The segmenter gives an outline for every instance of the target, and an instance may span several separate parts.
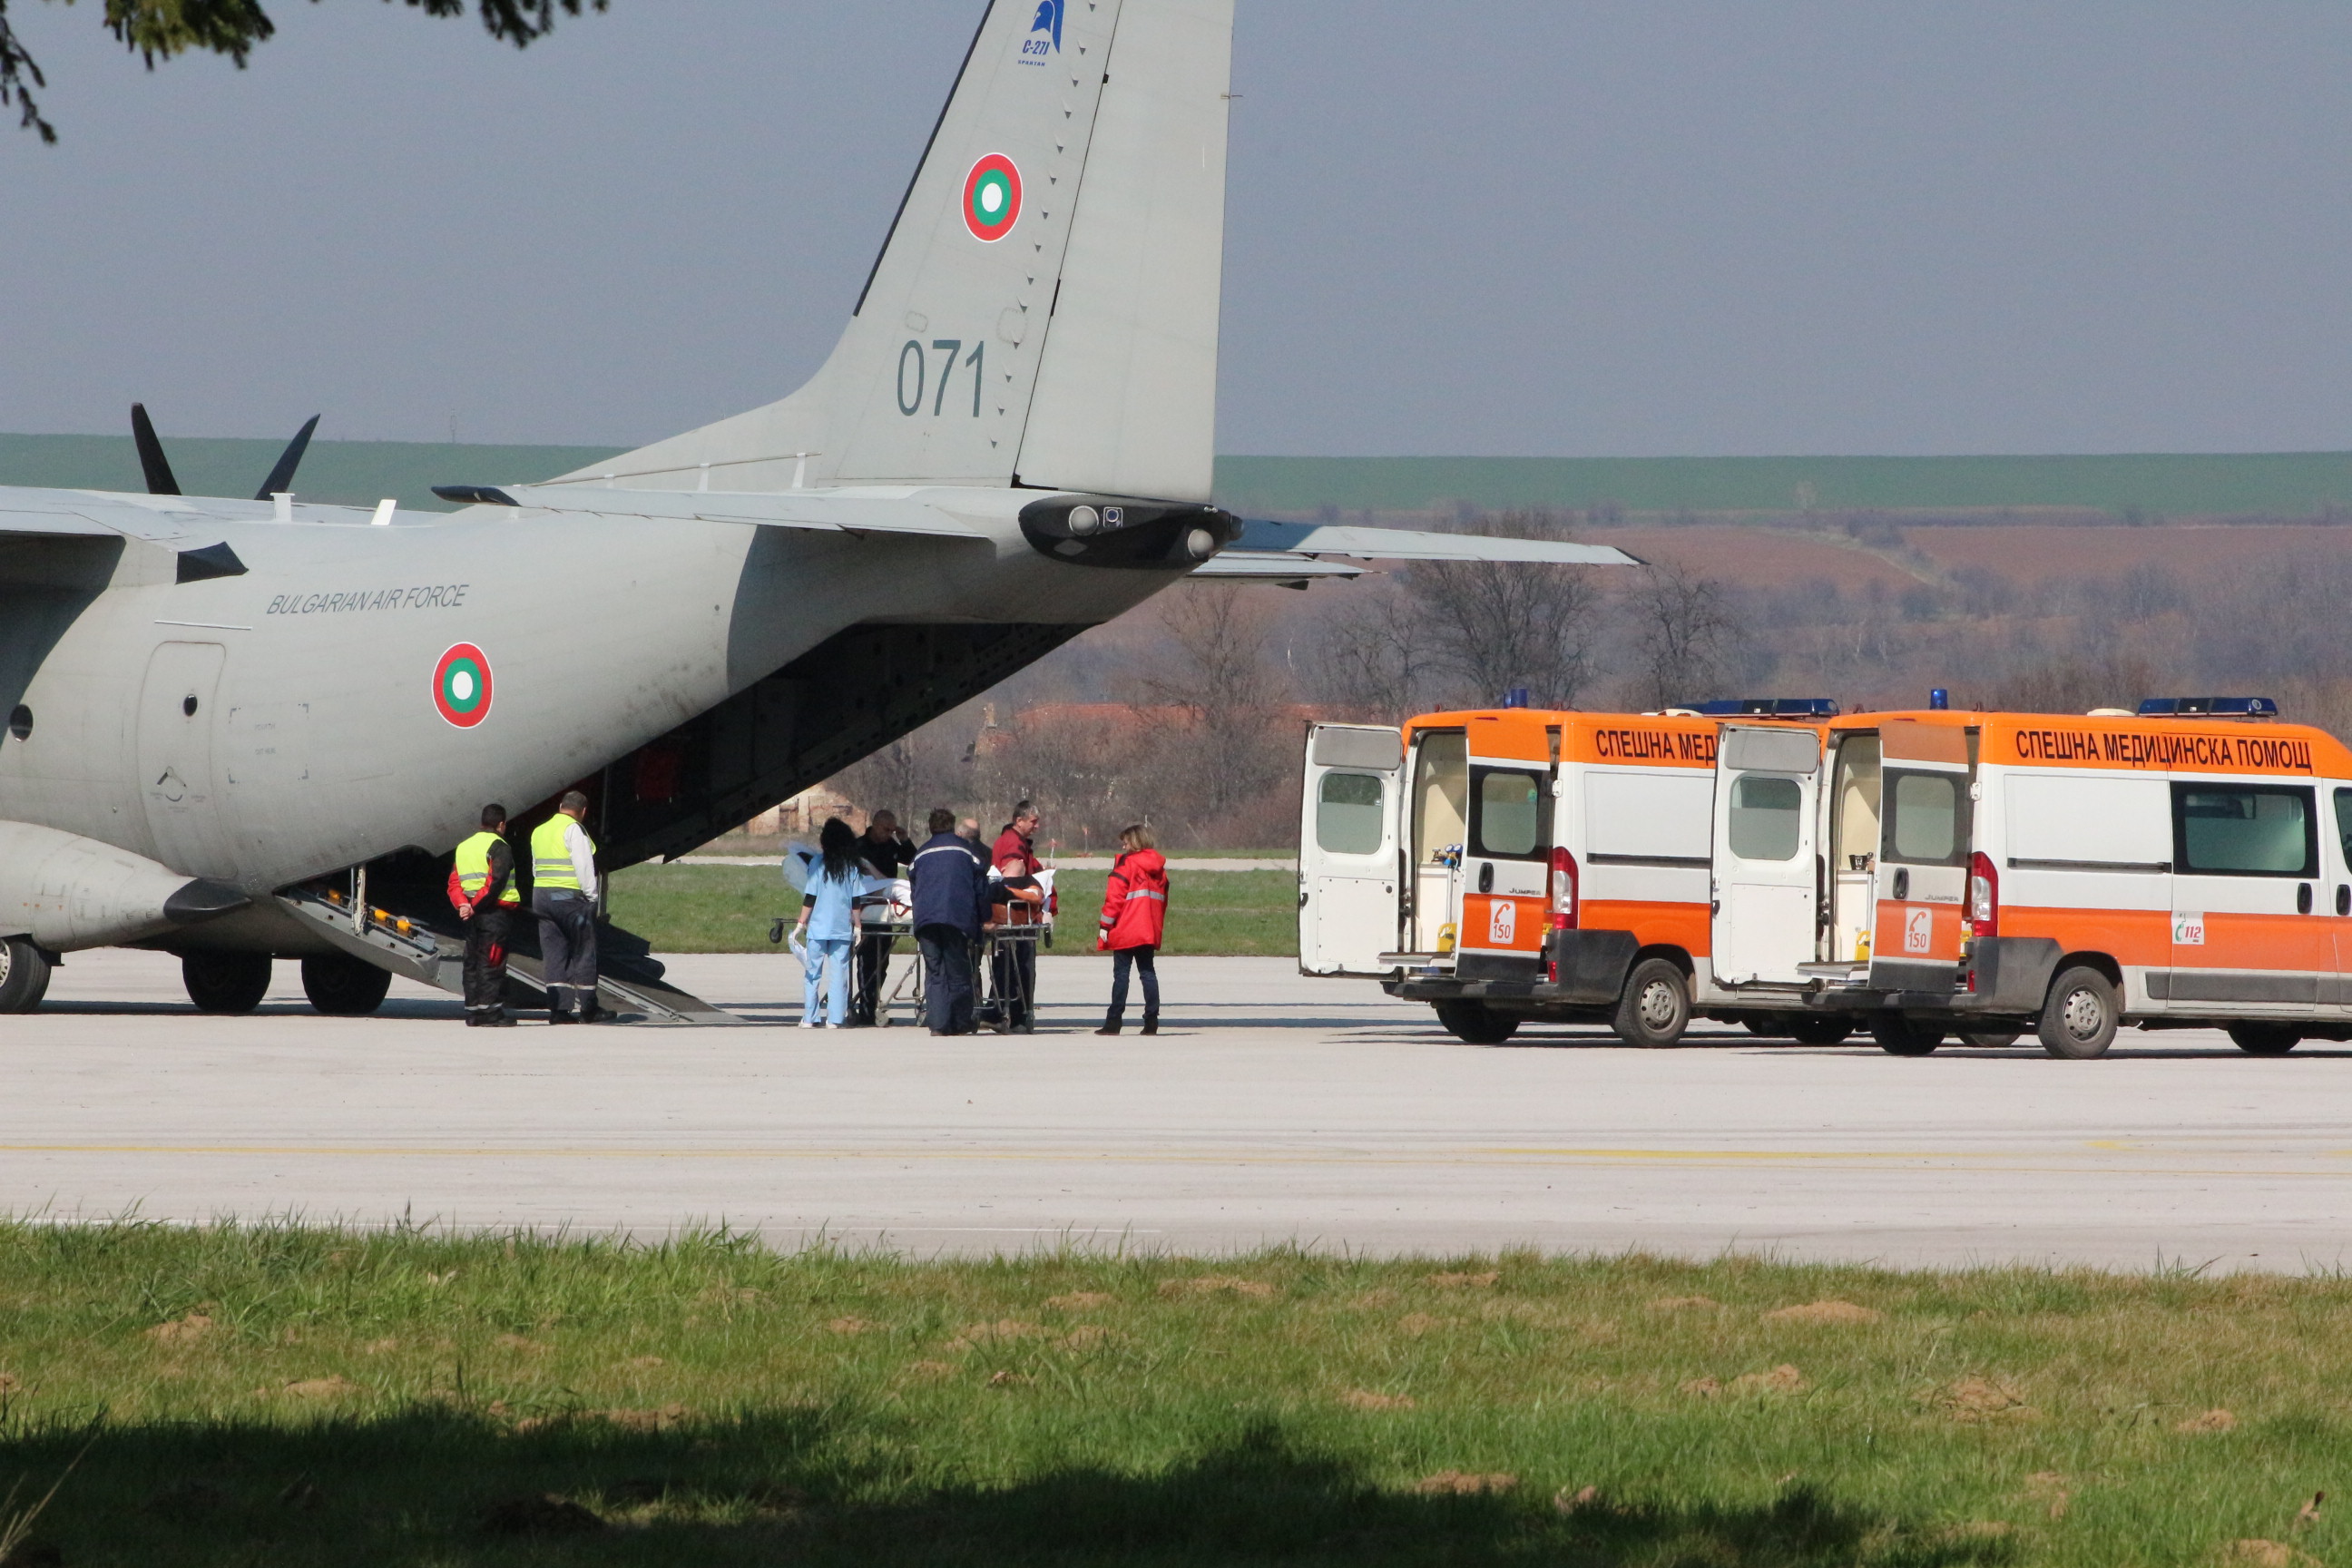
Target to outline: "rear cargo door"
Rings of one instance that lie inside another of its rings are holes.
[[[1517,760],[1483,760],[1474,756],[1469,769],[1468,835],[1464,852],[1456,974],[1463,978],[1538,979],[1549,910],[1548,887],[1553,808],[1552,766],[1545,763]]]
[[[1969,731],[1958,726],[1889,721],[1881,727],[1882,773],[1880,837],[1869,984],[1877,989],[1947,992],[1958,989],[1964,935],[1964,908],[1974,817]]]
[[[1717,980],[1724,984],[1801,984],[1805,978],[1799,965],[1813,962],[1821,875],[1816,840],[1820,761],[1820,738],[1811,728],[1726,726],[1718,751],[1713,836],[1713,964]]]
[[[1393,972],[1377,960],[1400,945],[1402,734],[1391,728],[1318,723],[1309,728],[1306,755],[1299,864],[1299,949],[1301,972],[1308,974],[1382,976]]]

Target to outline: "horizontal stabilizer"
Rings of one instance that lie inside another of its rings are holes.
[[[507,485],[491,491],[478,486],[475,491],[506,496],[504,504],[582,515],[727,522],[809,531],[905,534],[938,538],[981,539],[991,536],[919,500],[821,494],[615,489],[577,485]]]
[[[1361,526],[1287,523],[1249,519],[1234,548],[1247,552],[1276,552],[1308,557],[1328,555],[1380,560],[1408,560],[1636,566],[1644,563],[1613,547],[1550,541],[1515,539],[1468,533],[1422,531]]]

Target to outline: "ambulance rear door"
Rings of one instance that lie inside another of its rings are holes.
[[[1467,837],[1464,848],[1455,974],[1461,978],[1534,980],[1541,976],[1543,937],[1549,923],[1549,875],[1554,810],[1553,767],[1548,762],[1477,758],[1470,757]]]
[[[1759,727],[1726,725],[1717,755],[1713,838],[1712,940],[1714,974],[1722,984],[1801,984],[1806,978],[1799,966],[1814,961],[1822,871],[1816,842],[1821,752],[1818,732],[1800,726]]]
[[[1383,977],[1394,971],[1377,961],[1400,946],[1402,733],[1392,728],[1335,724],[1310,725],[1307,746],[1299,861],[1299,950],[1301,973],[1318,975]]]
[[[1969,732],[1961,727],[1891,720],[1881,725],[1881,820],[1869,984],[1875,989],[1948,993],[1958,988],[1965,932],[1964,917],[1974,816]]]

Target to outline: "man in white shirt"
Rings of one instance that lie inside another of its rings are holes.
[[[557,814],[536,828],[531,837],[533,909],[539,920],[543,982],[548,990],[551,1025],[600,1021],[604,1016],[597,1001],[598,972],[595,919],[598,881],[594,861],[595,845],[582,825],[589,806],[583,793],[573,789],[562,797]]]

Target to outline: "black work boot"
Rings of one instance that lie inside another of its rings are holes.
[[[1146,1012],[1139,1033],[1146,1036],[1155,1036],[1158,1032],[1158,1016],[1156,1012]]]
[[[1114,1037],[1120,1034],[1122,1026],[1122,1015],[1114,1013],[1108,1016],[1104,1024],[1094,1032],[1098,1035]]]

